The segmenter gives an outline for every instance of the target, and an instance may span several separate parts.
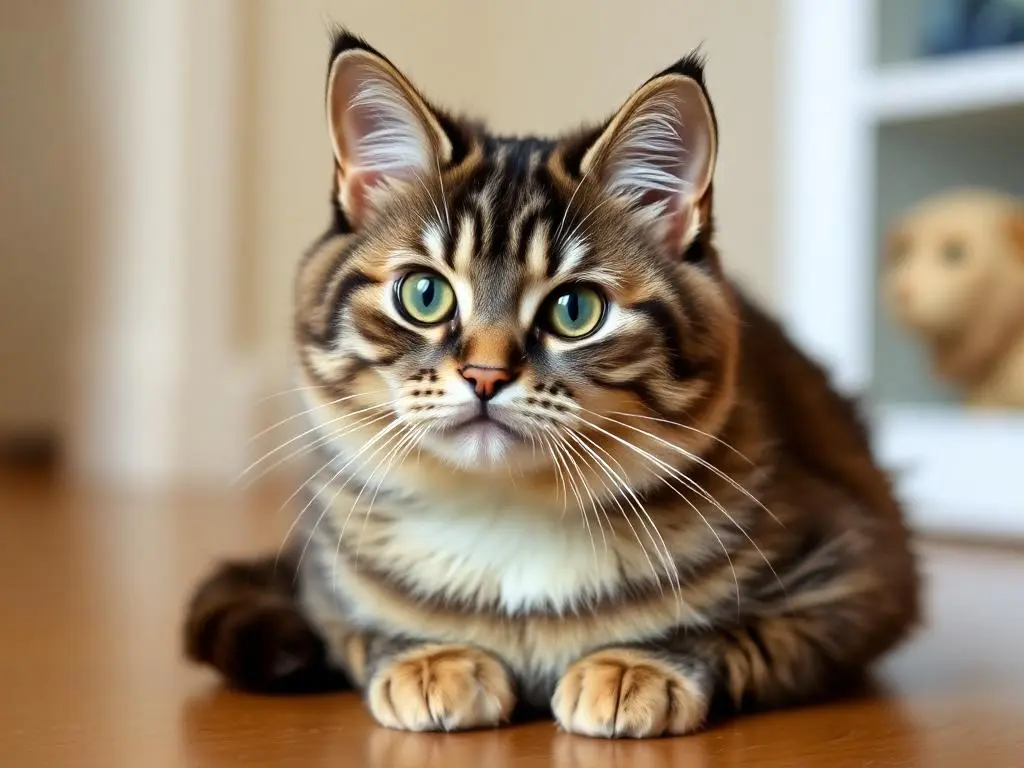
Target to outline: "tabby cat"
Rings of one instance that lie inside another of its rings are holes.
[[[295,329],[301,376],[322,467],[305,483],[292,548],[276,558],[223,565],[202,584],[190,605],[185,639],[190,658],[216,667],[232,684],[256,691],[304,691],[350,682],[362,690],[370,713],[384,726],[419,731],[498,726],[519,707],[549,711],[565,731],[603,737],[650,737],[693,732],[713,714],[803,702],[834,693],[901,638],[918,617],[918,581],[901,512],[852,406],[831,389],[824,373],[724,276],[713,242],[713,181],[718,135],[699,57],[689,56],[648,80],[604,124],[554,140],[500,137],[433,107],[390,61],[352,34],[341,33],[331,52],[326,98],[335,174],[334,223],[299,264]]]

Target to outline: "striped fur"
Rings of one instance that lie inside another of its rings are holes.
[[[277,657],[274,633],[260,634],[248,657],[268,660],[258,676],[234,663],[241,629],[286,605],[324,646],[329,665],[366,692],[368,707],[384,725],[420,730],[489,726],[509,719],[514,700],[550,710],[565,729],[590,735],[639,737],[692,731],[715,709],[798,703],[830,692],[901,638],[917,617],[917,578],[902,517],[852,407],[830,389],[826,376],[724,278],[713,245],[712,186],[716,130],[699,63],[690,57],[652,79],[606,125],[556,140],[499,138],[433,109],[391,64],[360,40],[342,34],[332,55],[332,78],[348,76],[336,64],[356,52],[375,90],[349,100],[385,99],[387,121],[422,120],[391,148],[374,143],[368,156],[385,159],[373,189],[352,181],[364,169],[338,149],[334,226],[301,262],[296,287],[296,343],[322,465],[306,486],[294,550],[279,567],[298,576],[295,594],[255,563],[242,589],[236,572],[216,574],[196,596],[187,632],[192,656],[251,686],[297,670]],[[601,326],[582,341],[559,338],[537,321],[554,289],[567,284],[596,286],[609,301]],[[395,307],[395,284],[410,269],[441,274],[453,288],[459,310],[443,325],[420,328]],[[509,372],[509,381],[486,405],[493,423],[467,430],[455,427],[481,406],[463,376],[467,366]],[[333,105],[336,149],[360,136],[337,136],[341,107]],[[363,126],[375,143],[387,138],[373,122]],[[311,651],[310,669],[324,662]]]

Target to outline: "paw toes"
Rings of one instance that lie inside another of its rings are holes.
[[[673,667],[653,657],[630,651],[605,652],[583,660],[570,668],[557,687],[552,706],[556,719],[565,730],[579,734],[611,738],[644,738],[692,732],[703,722],[707,709],[706,698],[700,688]]]
[[[508,675],[501,664],[486,654],[474,649],[429,647],[424,649],[416,649],[398,658],[374,677],[366,693],[371,711],[381,724],[394,728],[417,731],[456,730],[496,725],[510,717],[515,701]]]

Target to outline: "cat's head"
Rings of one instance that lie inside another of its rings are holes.
[[[712,244],[712,183],[718,134],[699,59],[687,57],[644,83],[613,116],[599,126],[554,140],[500,138],[434,107],[391,62],[357,38],[342,33],[333,47],[327,85],[327,111],[335,161],[334,226],[302,262],[297,283],[297,334],[302,370],[312,390],[315,420],[339,443],[355,449],[387,433],[393,445],[416,446],[448,464],[483,473],[507,466],[530,472],[597,456],[607,462],[632,455],[622,440],[663,455],[637,426],[695,451],[718,430],[733,399],[738,320]]]

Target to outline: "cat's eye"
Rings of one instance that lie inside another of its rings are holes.
[[[399,309],[408,320],[419,325],[428,326],[440,324],[450,319],[455,312],[456,304],[454,292],[447,280],[435,273],[427,271],[415,271],[407,274],[396,283],[395,288],[396,303]]]
[[[600,326],[605,316],[606,302],[604,298],[596,289],[582,285],[571,285],[558,289],[549,297],[542,315],[542,325],[548,330],[558,336],[568,339],[581,339],[595,332]]]
[[[943,245],[942,252],[942,257],[946,264],[951,266],[958,264],[963,260],[965,253],[965,249],[963,243],[958,240],[950,240]]]

